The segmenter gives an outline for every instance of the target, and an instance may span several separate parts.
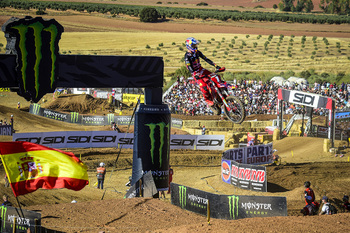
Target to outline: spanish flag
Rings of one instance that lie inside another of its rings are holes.
[[[59,150],[28,142],[16,141],[18,142],[0,142],[0,155],[11,186],[15,196],[22,195],[33,192],[40,188],[47,189],[67,188],[78,191],[84,188],[88,183],[87,167],[72,153]]]

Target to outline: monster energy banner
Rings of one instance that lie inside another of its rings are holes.
[[[153,177],[151,172],[149,172],[144,175],[143,175],[141,179],[139,180],[133,185],[130,188],[127,192],[125,196],[125,198],[144,197],[152,197],[156,194],[158,193],[157,189],[154,182]]]
[[[24,209],[22,209],[24,216],[24,217],[18,213],[21,213],[19,209],[12,207],[4,206],[0,206],[0,211],[1,215],[0,222],[0,232],[4,233],[21,232],[27,232],[27,229],[30,229],[30,232],[41,232],[41,214],[33,211],[29,211]],[[14,220],[16,217],[16,228],[14,232],[13,230]],[[37,222],[35,222],[35,219],[37,219]],[[35,226],[37,226],[37,229],[35,229]]]
[[[180,185],[175,183],[171,183],[171,203],[184,209],[203,215],[207,215],[207,207],[209,202],[210,208],[210,216],[214,218],[231,220],[236,219],[259,217],[287,216],[287,202],[285,197],[259,196],[248,196],[226,195],[219,195]]]
[[[11,125],[0,125],[0,136],[12,136],[13,130],[13,126]]]
[[[241,164],[233,161],[222,159],[221,166],[221,171],[222,169],[221,175],[224,182],[229,183],[237,187],[254,191],[258,191],[267,192],[266,167],[262,166],[254,165]]]
[[[166,104],[160,105],[148,105],[140,104],[136,112],[135,116],[133,162],[132,180],[131,185],[135,184],[143,175],[144,173],[151,172],[153,176],[158,191],[164,191],[168,189],[169,159],[170,144],[169,143],[170,139],[171,121],[170,122],[171,117],[169,109]]]
[[[246,147],[237,148],[228,150],[224,152],[222,158],[225,159],[229,160],[233,160],[239,163],[246,164],[253,164],[257,165],[262,164],[266,164],[271,163],[272,149],[272,143],[268,143],[268,144],[259,145]]]
[[[129,125],[129,124],[131,120],[131,124],[134,125],[134,118],[131,117],[133,116],[115,116],[115,121],[117,125]]]
[[[17,60],[16,75],[19,88],[18,94],[22,96],[27,100],[37,102],[47,93],[54,92],[56,86],[58,75],[58,52],[59,50],[58,43],[64,28],[56,21],[54,19],[46,20],[40,17],[34,18],[28,17],[21,19],[12,17],[1,27],[10,42],[14,40],[15,48],[10,48],[11,52],[17,55]]]
[[[118,125],[125,125],[134,124],[134,119],[130,116],[114,116],[114,114],[107,114],[106,116],[84,115],[80,114],[76,112],[66,113],[62,113],[52,110],[43,108],[38,104],[31,104],[29,109],[29,113],[45,117],[52,119],[66,122],[93,126],[96,125],[111,125],[112,122],[114,122]],[[171,121],[171,127],[182,128],[182,120],[173,118]],[[131,124],[130,122],[131,119]]]
[[[66,114],[54,111],[53,110],[43,109],[43,115],[44,117],[54,119],[54,120],[65,121],[67,122],[68,120],[68,114]],[[37,103],[36,105],[38,105]],[[39,106],[40,108],[40,105]]]

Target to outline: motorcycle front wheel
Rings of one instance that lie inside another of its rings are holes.
[[[234,123],[235,123],[239,124],[243,122],[245,118],[245,110],[243,102],[237,97],[233,96],[228,96],[226,99],[226,101],[230,109],[229,111],[224,104],[223,108],[224,106],[224,111],[229,120],[230,120]]]

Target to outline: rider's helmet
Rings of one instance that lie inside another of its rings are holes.
[[[100,167],[104,167],[105,165],[102,161],[100,164]]]
[[[308,181],[307,180],[304,184],[305,187],[308,188],[310,187],[311,183]]]
[[[190,51],[194,53],[197,52],[197,47],[199,43],[199,41],[198,41],[194,38],[192,37],[190,37],[186,39],[186,48]]]

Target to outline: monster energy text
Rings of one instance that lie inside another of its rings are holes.
[[[165,139],[166,141],[165,134],[165,128],[167,128],[167,135],[169,135],[169,124],[165,124],[164,122],[159,122],[161,123],[154,124],[156,123],[144,124],[149,127],[150,131],[149,138],[150,136],[151,144],[151,148],[150,150],[151,154],[152,164],[154,164],[155,144],[156,140],[155,139],[155,131],[157,127],[158,125],[159,127],[159,139],[160,143],[159,150],[159,165],[161,168],[162,164],[162,157],[163,147],[166,146]]]
[[[239,203],[239,196],[234,196],[234,195],[232,196],[228,196],[229,202],[229,208],[230,218],[235,219],[238,217],[239,211],[239,207],[238,209]]]

